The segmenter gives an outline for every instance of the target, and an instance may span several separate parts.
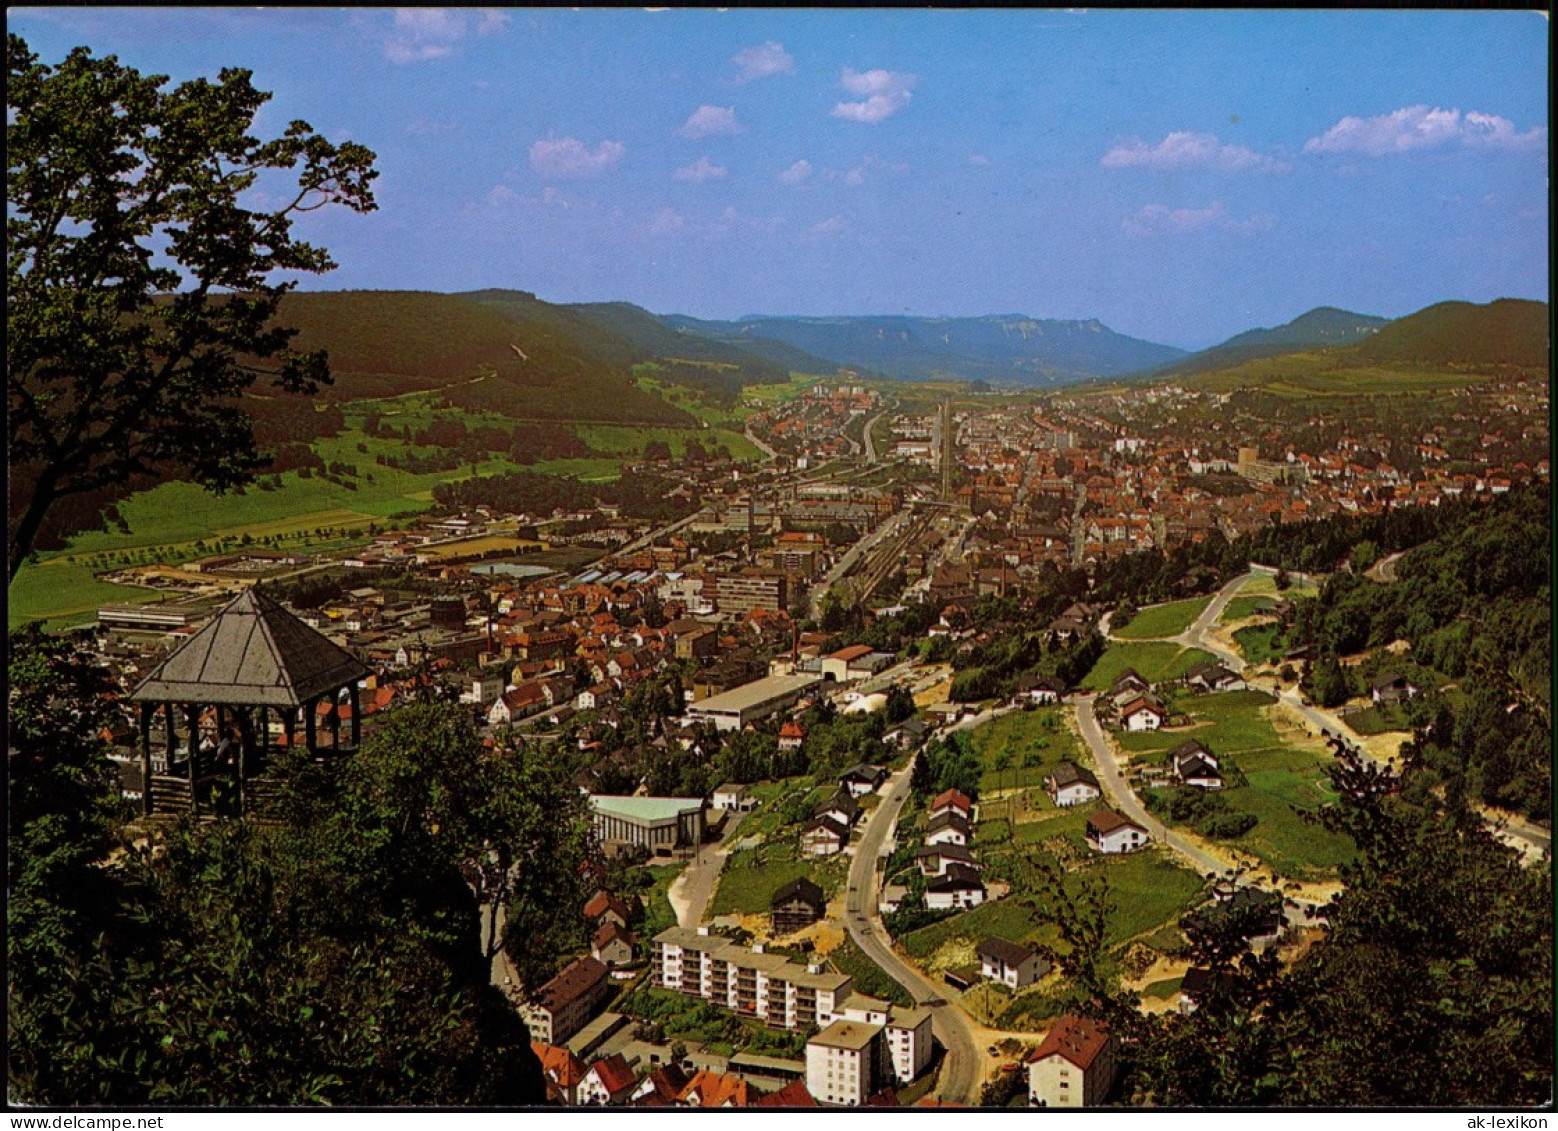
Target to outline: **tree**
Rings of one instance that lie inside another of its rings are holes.
[[[266,464],[238,398],[264,373],[284,392],[311,392],[330,379],[324,352],[296,353],[289,348],[295,332],[272,323],[281,301],[296,281],[272,282],[277,272],[325,272],[335,267],[325,250],[293,237],[293,217],[332,204],[371,212],[374,153],[355,143],[333,144],[299,120],[269,142],[250,136],[255,117],[271,96],[252,87],[249,70],[224,69],[216,83],[200,78],[166,90],[167,76],[148,76],[79,47],[57,66],[42,64],[20,37],[8,38],[7,129],[7,396],[13,492],[8,521],[8,568],[14,579],[50,509],[61,500],[171,466],[215,492],[238,488]],[[272,211],[256,210],[250,190],[278,174],[296,178],[296,193]]]

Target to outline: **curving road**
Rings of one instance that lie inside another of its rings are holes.
[[[845,902],[845,926],[851,938],[873,962],[908,991],[916,1003],[932,1012],[934,1034],[946,1050],[935,1095],[947,1101],[977,1104],[983,1082],[983,1057],[971,1019],[957,1006],[944,1000],[937,986],[901,960],[891,949],[888,935],[878,913],[878,883],[877,860],[909,794],[912,760],[882,787],[881,800],[866,821],[850,867]]]

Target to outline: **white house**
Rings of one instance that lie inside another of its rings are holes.
[[[1099,851],[1108,854],[1123,853],[1136,850],[1147,845],[1151,839],[1146,829],[1124,816],[1109,809],[1103,809],[1089,816],[1085,835],[1088,842]]]
[[[717,788],[713,793],[711,799],[711,807],[717,810],[747,812],[755,807],[756,801],[745,785],[728,783]]]
[[[976,952],[981,964],[981,973],[985,978],[1005,985],[1014,990],[1030,985],[1049,972],[1051,964],[1031,948],[1000,938],[992,936],[986,938],[978,945]]]
[[[950,864],[942,876],[927,883],[924,897],[927,908],[940,910],[947,909],[964,909],[979,906],[986,898],[986,890],[975,869],[959,864]]]
[[[1057,807],[1069,807],[1097,800],[1101,795],[1101,789],[1094,775],[1070,762],[1061,762],[1044,780],[1044,789]]]
[[[1156,730],[1162,726],[1168,717],[1165,709],[1154,700],[1143,696],[1137,696],[1120,709],[1120,721],[1127,731],[1136,732]]]
[[[828,815],[821,815],[814,818],[804,827],[800,836],[802,852],[811,856],[825,856],[839,853],[847,846],[849,839],[849,830]]]
[[[966,848],[971,840],[971,827],[969,822],[955,811],[948,810],[933,818],[928,825],[925,840],[926,846],[952,845]]]

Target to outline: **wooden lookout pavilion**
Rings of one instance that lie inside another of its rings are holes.
[[[270,759],[271,711],[278,715],[287,748],[295,746],[300,723],[308,751],[317,756],[321,746],[315,725],[320,703],[337,704],[344,689],[351,703],[350,746],[354,750],[361,740],[358,683],[370,670],[353,655],[301,621],[264,594],[249,588],[224,607],[214,619],[159,663],[129,697],[139,704],[139,734],[144,786],[143,814],[186,810],[238,816],[266,790],[264,774]],[[166,750],[163,772],[153,773],[152,728],[158,713],[163,716]],[[200,743],[202,717],[215,712],[215,740],[207,750]],[[339,710],[332,710],[331,751],[343,752]],[[184,746],[180,752],[179,717],[183,716]]]

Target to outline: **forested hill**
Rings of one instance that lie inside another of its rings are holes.
[[[1352,347],[1350,352],[1362,360],[1379,363],[1406,362],[1452,365],[1506,365],[1530,368],[1547,368],[1550,355],[1550,311],[1547,303],[1526,300],[1502,299],[1483,305],[1460,302],[1443,302],[1392,322],[1370,338]]]
[[[486,402],[507,401],[511,411],[522,405],[526,417],[549,419],[585,418],[648,423],[687,423],[685,415],[659,398],[638,388],[622,362],[606,355],[614,343],[595,343],[589,325],[539,303],[528,317],[515,317],[505,310],[457,296],[407,291],[294,292],[284,299],[276,321],[298,329],[295,349],[328,349],[334,383],[320,394],[331,401],[391,396],[414,391],[466,387]]]
[[[1409,649],[1387,661],[1430,693],[1409,704],[1409,720],[1417,726],[1413,750],[1440,779],[1465,795],[1548,819],[1551,806],[1551,491],[1545,482],[1455,514],[1434,538],[1407,552],[1396,565],[1396,582],[1384,585],[1349,572],[1334,573],[1314,602],[1300,602],[1295,637],[1314,648],[1317,658],[1309,676],[1309,692],[1326,706],[1368,691],[1364,674],[1379,664],[1351,671],[1336,659],[1406,640]]]

